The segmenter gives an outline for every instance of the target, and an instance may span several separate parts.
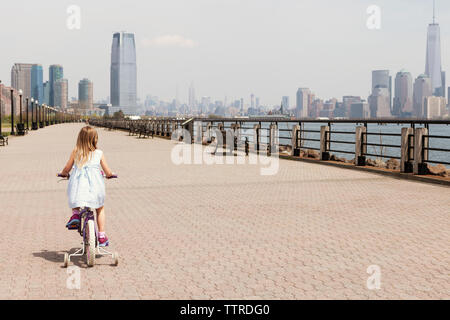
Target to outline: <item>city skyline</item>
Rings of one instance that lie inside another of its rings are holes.
[[[251,12],[250,4],[239,5],[234,1],[219,6],[203,8],[202,12],[210,26],[207,30],[188,24],[186,19],[201,5],[202,1],[191,1],[188,6],[175,0],[170,6],[162,3],[150,4],[136,3],[135,9],[125,9],[127,18],[118,24],[114,18],[122,14],[115,1],[107,2],[111,9],[108,15],[97,16],[99,23],[91,23],[104,1],[95,4],[80,1],[83,23],[80,30],[68,30],[64,24],[67,17],[64,3],[53,6],[29,4],[36,14],[61,14],[60,18],[51,23],[53,36],[62,42],[60,47],[49,50],[41,50],[35,46],[30,50],[26,44],[34,31],[16,33],[22,40],[13,44],[7,55],[0,53],[7,68],[15,62],[27,62],[30,56],[44,66],[56,63],[64,65],[66,76],[69,80],[87,77],[96,83],[95,100],[102,100],[109,96],[108,61],[104,61],[110,49],[110,35],[116,30],[127,30],[136,34],[139,67],[138,78],[138,96],[142,101],[147,94],[156,95],[168,101],[175,96],[178,85],[181,101],[187,102],[190,82],[195,81],[197,97],[206,95],[221,99],[225,96],[233,98],[246,97],[253,93],[266,105],[278,105],[282,96],[289,95],[292,103],[298,87],[310,87],[319,97],[330,98],[351,94],[367,97],[370,93],[370,71],[378,69],[390,70],[393,75],[403,68],[409,70],[414,77],[424,72],[426,29],[432,18],[432,1],[413,1],[393,3],[378,0],[382,21],[381,30],[369,30],[366,26],[368,3],[349,4],[344,11],[330,1],[321,1],[320,5],[312,1],[305,1],[299,4],[289,0],[280,4],[273,1],[261,1],[258,11],[245,22],[239,22],[229,30],[223,24],[228,20],[218,16],[217,7],[223,9],[225,15],[239,7],[242,14]],[[450,64],[448,52],[449,42],[448,25],[441,23],[442,63],[444,71]],[[437,23],[449,20],[450,4],[437,0]],[[77,81],[69,81],[70,97],[77,91]],[[167,18],[167,14],[175,11],[174,17],[165,22],[156,17],[158,13]],[[271,13],[274,21],[265,26],[257,21],[266,21]],[[8,23],[13,26],[17,23],[5,16],[0,24]],[[301,19],[292,20],[294,12],[301,13]],[[336,51],[330,56],[331,48],[342,48],[343,52]],[[144,14],[138,14],[138,9],[154,19],[144,19]],[[165,33],[184,37],[164,37]],[[305,28],[314,21],[315,29]],[[404,10],[397,10],[403,6],[408,6],[408,13]],[[322,14],[324,4],[330,10]],[[254,20],[256,26],[250,25],[248,20]],[[219,47],[224,48],[223,53],[216,52]],[[333,32],[324,32],[331,27]],[[45,48],[47,39],[42,39]],[[285,20],[283,14],[292,19]],[[14,8],[16,4],[6,4]]]

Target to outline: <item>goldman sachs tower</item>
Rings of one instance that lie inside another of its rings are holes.
[[[433,95],[438,96],[445,96],[445,72],[442,71],[441,60],[440,32],[440,28],[439,24],[435,22],[435,1],[433,1],[433,22],[428,26],[427,41],[426,63],[426,67],[425,74],[429,76],[431,80]]]
[[[124,114],[133,115],[137,113],[137,75],[135,38],[133,33],[120,32],[113,35],[113,40],[111,54],[110,94],[111,96],[112,112],[122,110]]]

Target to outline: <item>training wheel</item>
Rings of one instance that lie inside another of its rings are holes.
[[[112,258],[113,256],[114,266],[118,266],[119,262],[119,256],[118,252],[114,252]]]
[[[68,253],[65,253],[64,256],[64,268],[67,268],[69,263],[69,257]]]

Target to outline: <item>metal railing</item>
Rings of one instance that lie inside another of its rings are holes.
[[[349,156],[354,156],[355,163],[361,165],[356,156],[363,158],[394,159],[409,164],[405,167],[412,168],[412,163],[416,160],[414,154],[417,146],[415,137],[417,129],[427,130],[423,137],[421,163],[450,165],[450,150],[444,145],[428,145],[429,140],[450,141],[450,120],[381,119],[374,120],[370,119],[351,120],[347,119],[328,120],[271,118],[153,118],[142,120],[91,119],[91,123],[111,129],[120,129],[137,132],[151,131],[157,136],[170,137],[175,130],[182,128],[189,131],[193,142],[210,143],[203,138],[212,136],[209,129],[215,129],[224,132],[231,131],[239,138],[234,140],[234,144],[254,144],[252,150],[262,150],[274,143],[271,139],[271,127],[278,128],[277,145],[289,147],[292,155],[300,154],[298,150],[313,150],[329,154],[326,156],[320,155],[320,159],[329,160],[331,155],[342,154]],[[431,124],[448,128],[448,135],[444,134],[437,135],[429,132]],[[406,143],[403,134],[397,131],[397,127],[401,129],[406,128],[412,132],[406,136]],[[378,125],[391,125],[388,130],[382,126],[379,132],[375,132],[372,127]],[[438,152],[446,155],[439,157],[429,157],[428,154]],[[364,129],[360,137],[357,136],[358,127]],[[400,144],[394,139],[401,139]],[[194,137],[201,137],[194,141]],[[361,149],[357,151],[357,144]]]

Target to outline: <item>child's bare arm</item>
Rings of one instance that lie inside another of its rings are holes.
[[[62,172],[61,173],[63,176],[67,176],[70,172],[74,164],[75,154],[75,150],[73,150],[71,154],[70,158],[67,163]]]
[[[108,165],[104,156],[105,155],[102,155],[101,162],[100,161],[103,170],[107,178],[111,177],[113,174]]]

